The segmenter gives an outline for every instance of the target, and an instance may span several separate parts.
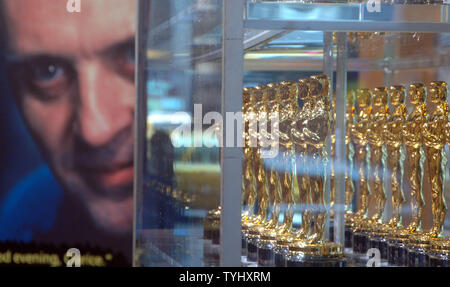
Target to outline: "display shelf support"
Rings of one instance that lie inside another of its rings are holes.
[[[323,40],[324,44],[323,49],[323,65],[322,72],[329,77],[330,81],[329,99],[332,101],[332,94],[334,89],[333,84],[334,59],[333,54],[333,32],[323,32]],[[328,163],[326,172],[327,176],[326,187],[326,202],[330,207],[331,199],[331,162]],[[328,215],[328,220],[326,221],[325,232],[325,237],[329,239],[330,215],[333,209],[330,209]],[[330,136],[326,144],[327,153],[331,156],[331,138]]]
[[[345,167],[347,163],[346,159],[345,144],[345,115],[347,98],[347,62],[348,58],[347,51],[347,34],[344,32],[337,32],[337,41],[336,86],[336,145],[335,184],[335,193],[334,236],[334,241],[343,245],[345,241],[344,223],[345,207]]]
[[[137,230],[142,228],[142,224],[141,212],[142,208],[140,204],[143,192],[143,181],[144,167],[145,151],[147,122],[146,119],[147,112],[146,97],[146,77],[145,66],[146,62],[140,59],[146,59],[146,43],[145,38],[147,26],[144,25],[145,21],[146,13],[148,10],[149,1],[139,0],[137,7],[137,27],[139,27],[136,38],[135,52],[137,56],[136,75],[135,83],[136,87],[135,102],[136,102],[135,113],[135,132],[134,155],[134,185],[133,192],[134,208],[132,258],[132,265],[135,266],[139,263],[136,260],[136,252]]]
[[[384,50],[383,52],[385,61],[387,65],[383,70],[384,77],[383,82],[384,86],[389,88],[391,85],[395,85],[395,70],[398,68],[391,64],[394,62],[390,59],[396,58],[396,38],[392,35],[387,35],[384,39]],[[384,211],[383,216],[383,220],[387,221],[391,218],[393,214],[392,197],[392,187],[390,183],[390,174],[388,168],[383,168],[383,184],[385,189],[386,197],[386,202]]]
[[[226,139],[230,136],[234,136],[235,140],[240,135],[235,133],[236,128],[227,128],[228,121],[224,120],[222,129],[223,131],[224,147],[221,148],[221,205],[222,207],[220,232],[221,236],[221,267],[235,267],[240,266],[241,252],[241,218],[242,158],[243,156],[242,147],[237,146],[233,147],[225,147]],[[242,112],[243,65],[244,41],[243,15],[244,7],[244,0],[223,0],[223,26],[222,89],[222,114],[225,119],[228,112]],[[228,134],[228,132],[233,133],[233,135]]]

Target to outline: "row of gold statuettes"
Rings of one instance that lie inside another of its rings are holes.
[[[328,215],[326,200],[326,174],[328,158],[326,144],[332,133],[334,120],[333,106],[329,99],[330,84],[327,75],[318,75],[295,82],[274,83],[263,86],[245,88],[243,92],[243,108],[245,123],[245,139],[243,169],[243,188],[242,241],[243,253],[249,262],[257,262],[259,266],[344,266],[343,245],[332,242],[325,238],[325,228]],[[277,156],[270,158],[263,158],[265,148],[251,144],[251,138],[262,139],[277,132],[279,150]],[[278,114],[278,118],[269,117],[268,130],[261,129],[251,124],[262,116]],[[294,209],[300,208],[302,223],[298,229],[293,227]]]
[[[446,101],[447,93],[447,83],[435,81],[426,86],[419,83],[413,84],[407,89],[402,86],[392,86],[388,88],[360,89],[347,95],[346,124],[346,146],[347,160],[345,176],[346,247],[353,247],[354,253],[364,253],[370,248],[379,248],[382,259],[388,259],[391,264],[417,266],[441,266],[447,264],[449,241],[443,237],[443,226],[446,210],[443,194],[443,148],[450,136],[450,126]],[[342,246],[327,240],[324,235],[325,223],[328,213],[325,201],[327,159],[331,157],[331,189],[333,194],[334,184],[334,174],[333,157],[335,140],[333,134],[335,113],[334,104],[329,102],[329,81],[327,76],[320,75],[295,81],[243,89],[246,146],[244,147],[243,176],[243,202],[244,210],[242,215],[243,253],[249,261],[256,261],[262,266],[345,266]],[[275,112],[279,114],[278,129],[270,132],[279,132],[279,155],[271,159],[261,158],[261,147],[251,147],[250,138],[264,136],[261,131],[251,126],[252,116]],[[422,231],[422,217],[425,204],[422,192],[425,158],[428,166],[427,178],[431,184],[432,195],[433,227],[427,232]],[[410,223],[404,228],[401,215],[404,202],[403,183],[404,161],[407,168],[407,183],[411,189],[413,217]],[[392,193],[393,214],[389,222],[382,222],[386,199],[382,172],[386,167],[388,171]],[[294,206],[301,207],[302,225],[297,229],[293,229]],[[359,194],[358,211],[352,212],[355,184]],[[407,94],[414,109],[408,116],[404,105]],[[217,225],[221,210],[216,210],[209,215]],[[331,156],[327,155],[325,144],[330,136],[332,144]],[[368,209],[370,200],[375,204],[375,212],[369,216]],[[426,102],[431,102],[433,110],[426,112]],[[280,224],[280,213],[284,220]]]
[[[407,90],[404,86],[392,86],[388,88],[360,89],[356,90],[356,105],[354,105],[354,96],[351,92],[348,96],[346,115],[346,143],[349,166],[345,176],[346,208],[346,235],[353,240],[346,242],[346,247],[352,246],[355,252],[364,253],[370,248],[379,248],[382,259],[387,259],[390,264],[413,266],[446,266],[450,249],[450,240],[443,238],[444,221],[446,214],[446,206],[444,198],[444,167],[446,159],[444,147],[450,139],[450,123],[448,117],[447,95],[448,91],[447,83],[440,81],[433,81],[427,86],[421,83],[411,84]],[[432,214],[433,224],[430,230],[423,230],[422,225],[425,203],[423,193],[424,179],[430,183],[432,196]],[[392,217],[386,222],[382,221],[387,199],[384,191],[383,172],[386,167],[389,177],[389,182],[392,192]],[[408,223],[402,223],[402,211],[405,200],[404,186],[409,186],[412,200],[412,220]],[[355,180],[359,194],[358,210],[352,214],[351,207]],[[406,96],[414,108],[408,115],[405,106]],[[375,206],[374,214],[369,215],[369,201]],[[424,162],[428,171],[424,178]],[[427,106],[433,108],[427,112]]]

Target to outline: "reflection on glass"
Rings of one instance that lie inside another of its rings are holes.
[[[142,194],[138,194],[136,244],[138,265],[151,266],[215,266],[219,264],[218,241],[219,237],[220,215],[219,203],[220,191],[219,138],[211,130],[215,129],[216,122],[205,123],[204,117],[208,112],[220,112],[221,68],[216,59],[208,59],[201,56],[221,48],[221,17],[222,2],[217,0],[191,1],[170,0],[161,5],[160,1],[148,0],[140,4],[147,9],[144,17],[145,27],[140,27],[143,34],[146,50],[144,62],[144,74],[147,109],[146,139]]]

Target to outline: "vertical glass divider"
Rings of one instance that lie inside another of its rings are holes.
[[[147,113],[146,96],[146,76],[145,68],[147,59],[146,56],[146,45],[145,36],[147,28],[145,24],[148,16],[147,14],[149,2],[148,0],[134,0],[138,1],[137,10],[137,28],[135,50],[137,62],[135,74],[136,75],[135,80],[136,91],[135,98],[135,122],[134,127],[135,131],[134,154],[134,181],[133,194],[134,208],[133,229],[132,266],[136,266],[137,262],[135,257],[136,253],[137,228],[141,228],[142,219],[140,218],[142,201],[141,201],[143,190],[144,161],[145,153]]]
[[[243,58],[244,48],[243,44],[244,32],[244,21],[243,17],[244,5],[244,0],[223,0],[223,39],[222,48],[223,52],[222,63],[222,111],[223,123],[222,127],[223,137],[223,145],[221,148],[221,208],[222,206],[220,231],[221,237],[221,267],[227,267],[240,266],[241,262],[241,207],[242,159],[243,155],[242,146],[237,145],[238,140],[237,137],[242,137],[242,134],[237,134],[234,122],[227,122],[227,113],[233,113],[242,112],[243,67]],[[233,147],[227,146],[230,137],[234,137]],[[229,128],[228,124],[233,125]]]
[[[395,57],[396,49],[396,42],[395,35],[389,34],[384,35],[384,68],[383,72],[384,76],[384,86],[387,88],[395,84],[395,72],[391,63]],[[392,188],[390,182],[390,176],[387,168],[385,167],[383,177],[383,184],[385,185],[386,197],[387,200],[383,217],[385,221],[392,217],[393,210],[392,203]],[[388,103],[391,102],[389,98]]]
[[[345,118],[347,90],[348,49],[347,36],[347,32],[337,32],[337,51],[336,74],[336,139],[335,190],[335,208],[334,231],[334,241],[343,245],[344,247],[345,237],[344,229],[345,223],[345,182],[344,177],[346,161],[345,148]]]
[[[323,74],[329,76],[330,82],[329,98],[331,104],[332,100],[333,89],[334,91],[333,82],[334,61],[333,52],[333,33],[328,31],[323,31]],[[331,201],[331,159],[331,141],[331,135],[326,144],[327,152],[330,158],[327,166],[326,175],[327,180],[326,183],[326,204],[330,207]],[[330,208],[328,214],[328,219],[325,226],[325,234],[326,238],[329,238],[330,226],[330,217],[332,210]],[[332,133],[333,131],[329,131]]]

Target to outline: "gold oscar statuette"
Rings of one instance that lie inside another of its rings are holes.
[[[285,266],[285,254],[287,254],[289,246],[293,239],[293,230],[292,226],[294,213],[294,205],[295,203],[293,185],[294,163],[294,146],[291,133],[291,127],[298,113],[297,94],[297,83],[284,81],[278,86],[277,95],[277,100],[280,104],[279,125],[279,150],[277,171],[281,189],[281,202],[284,207],[282,211],[284,216],[283,223],[277,227],[277,236],[274,249],[275,257],[275,266]]]
[[[358,181],[359,203],[358,209],[355,216],[351,218],[355,221],[367,218],[368,214],[369,199],[370,195],[370,190],[367,179],[367,167],[366,160],[368,144],[367,134],[368,126],[370,122],[371,110],[371,99],[372,95],[370,89],[357,89],[356,94],[356,111],[351,131],[352,140],[355,148],[355,156],[354,163],[359,177]]]
[[[264,92],[265,86],[258,86],[253,89],[252,95],[256,98],[256,103],[254,109],[254,113],[249,120],[250,130],[252,131],[251,140],[257,139],[257,144],[253,156],[253,168],[255,180],[256,197],[255,206],[257,209],[255,216],[253,216],[251,221],[246,224],[247,233],[243,235],[247,240],[247,261],[257,261],[258,257],[257,254],[258,242],[268,220],[269,202],[269,187],[263,160],[261,156],[263,147],[261,144],[263,137],[267,136],[267,130],[259,130],[259,123],[265,119],[266,119],[268,108],[268,94]],[[254,123],[258,123],[256,129]]]
[[[294,163],[293,165],[294,156],[293,145],[291,133],[291,126],[298,111],[297,107],[297,84],[292,82],[285,81],[280,83],[278,91],[278,97],[281,102],[281,111],[279,117],[279,151],[280,157],[279,172],[278,176],[280,180],[282,202],[285,207],[284,214],[284,219],[282,225],[279,227],[278,234],[291,234],[294,211],[294,207],[295,201],[294,196],[293,183]]]
[[[244,88],[243,93],[243,108],[244,130],[244,146],[243,150],[244,156],[242,164],[243,175],[242,176],[242,203],[243,207],[242,220],[242,225],[244,229],[246,224],[246,223],[250,218],[253,214],[252,211],[252,207],[254,207],[255,201],[254,178],[253,172],[252,153],[250,144],[249,123],[249,110],[251,110],[251,105],[254,105],[254,98],[250,96],[252,88]]]
[[[405,201],[403,189],[403,163],[404,159],[403,140],[403,131],[406,120],[406,108],[404,104],[405,100],[405,88],[402,86],[392,86],[389,88],[390,106],[390,113],[388,122],[386,124],[384,134],[384,139],[386,143],[388,156],[387,165],[390,181],[392,196],[393,215],[388,224],[393,228],[402,227],[402,208]]]
[[[426,88],[424,84],[418,83],[410,84],[408,94],[409,100],[414,109],[407,117],[403,131],[403,136],[406,149],[406,159],[405,163],[408,168],[406,179],[410,188],[412,213],[412,219],[407,229],[410,233],[421,232],[422,230],[423,211],[425,204],[422,191],[423,187],[423,177],[424,171],[423,167],[425,159],[425,155],[422,146],[422,129],[427,120],[427,112],[425,104],[426,96]]]
[[[257,96],[260,95],[255,87],[247,88],[249,95],[249,102],[246,109],[245,118],[246,127],[248,131],[246,135],[245,147],[246,151],[243,155],[246,157],[245,162],[247,163],[246,172],[246,177],[248,177],[248,182],[249,186],[245,187],[248,191],[247,203],[248,217],[244,218],[245,220],[242,224],[242,228],[244,233],[248,231],[255,223],[259,221],[259,218],[257,218],[256,209],[258,205],[257,176],[256,170],[258,157],[257,137],[258,139],[257,120],[257,104],[258,100]]]
[[[342,253],[342,247],[338,244],[326,240],[324,234],[326,221],[328,214],[328,209],[326,199],[326,173],[329,156],[326,149],[326,143],[330,136],[331,116],[331,106],[329,98],[329,78],[324,75],[318,75],[305,80],[307,87],[307,94],[303,93],[302,81],[299,82],[299,97],[306,99],[303,105],[308,105],[305,109],[305,118],[302,122],[302,135],[297,135],[297,137],[306,142],[307,151],[310,194],[307,205],[310,221],[312,221],[313,225],[306,239],[299,239],[289,246],[288,264],[301,264],[302,258],[308,256],[318,258],[333,256],[339,257]]]
[[[297,232],[296,236],[296,240],[305,240],[309,236],[311,220],[309,213],[308,207],[310,195],[310,180],[308,166],[309,161],[307,151],[307,144],[304,137],[303,130],[303,124],[308,118],[310,109],[311,111],[313,107],[312,100],[310,96],[308,83],[307,79],[302,79],[298,81],[298,94],[299,100],[303,102],[302,108],[298,112],[292,124],[291,134],[293,140],[295,153],[296,173],[295,173],[297,180],[299,191],[298,201],[297,202],[302,212],[302,221],[301,226]]]
[[[313,212],[313,229],[308,239],[312,243],[322,243],[324,239],[325,226],[328,213],[326,198],[327,165],[329,160],[329,156],[326,148],[326,144],[331,134],[330,129],[332,120],[331,107],[329,96],[330,85],[328,76],[324,75],[311,76],[310,87],[310,97],[312,98],[314,105],[310,113],[308,120],[304,122],[304,127],[305,139],[307,143],[308,154],[312,164],[310,180],[311,192],[311,201]]]
[[[383,176],[386,158],[386,150],[383,138],[384,128],[388,119],[388,108],[387,104],[388,100],[388,90],[384,87],[374,88],[372,94],[372,108],[371,117],[367,134],[370,148],[370,174],[369,181],[372,188],[372,198],[375,204],[375,212],[371,219],[373,223],[382,223],[383,215],[386,202],[386,196],[383,183]]]
[[[443,226],[447,208],[444,199],[444,170],[446,159],[444,148],[446,141],[445,127],[448,123],[448,106],[446,102],[447,94],[447,84],[444,82],[436,81],[430,83],[428,96],[427,100],[433,104],[434,108],[428,116],[427,121],[423,126],[423,138],[427,162],[428,176],[428,180],[431,184],[432,200],[432,212],[433,224],[431,229],[427,235],[431,238],[443,237]]]
[[[269,192],[268,184],[266,176],[266,172],[261,154],[262,148],[261,143],[266,131],[260,132],[259,131],[257,135],[258,139],[258,147],[255,159],[254,160],[254,170],[256,174],[256,188],[258,207],[257,216],[255,217],[256,221],[254,223],[255,225],[250,229],[250,233],[259,235],[264,229],[264,225],[266,224],[268,215]],[[256,111],[257,113],[257,119],[258,123],[262,122],[267,117],[268,111],[268,97],[267,93],[264,93],[264,86],[257,86],[254,91],[254,94],[257,99]]]
[[[269,189],[268,194],[269,194],[270,218],[266,224],[264,234],[267,240],[275,238],[275,230],[279,224],[279,220],[281,197],[281,186],[278,174],[277,172],[278,158],[270,158],[264,159],[266,175]],[[277,114],[279,117],[281,103],[278,101],[277,96],[278,84],[270,83],[265,88],[263,92],[267,94],[268,104],[268,108],[269,108],[267,117],[268,121],[267,126],[268,134],[266,134],[268,141],[270,136],[278,130],[277,119],[272,116]],[[274,125],[275,129],[270,129]]]

